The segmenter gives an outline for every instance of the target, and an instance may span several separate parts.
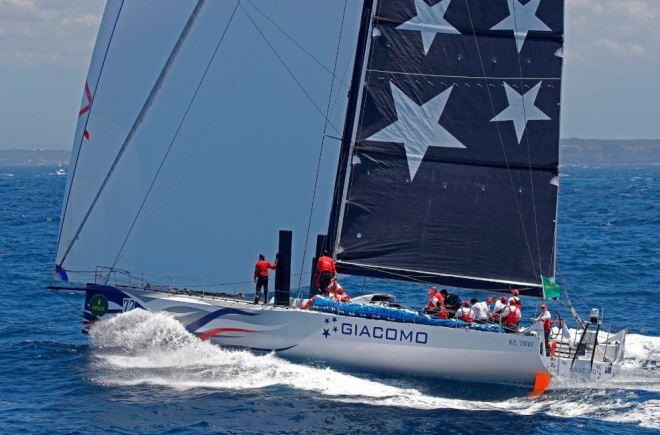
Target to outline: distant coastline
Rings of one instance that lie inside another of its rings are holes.
[[[646,140],[648,139],[630,140],[608,139],[587,139],[569,138],[561,140],[560,151],[560,164],[564,166],[585,165],[637,165],[660,164],[660,139]],[[22,149],[0,149],[0,166],[68,166],[70,158],[70,150],[37,149],[32,150]]]
[[[0,149],[0,166],[68,166],[70,159],[70,150],[35,149],[29,150],[25,149]]]
[[[560,166],[585,165],[635,165],[660,164],[660,139],[646,140],[647,139],[627,140],[584,139],[570,138],[561,140],[560,149]]]

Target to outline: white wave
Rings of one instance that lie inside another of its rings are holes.
[[[165,313],[152,314],[142,310],[135,310],[100,322],[92,328],[91,335],[98,367],[97,382],[115,386],[156,385],[181,390],[202,388],[207,389],[235,390],[260,389],[278,385],[319,394],[330,400],[350,403],[422,409],[456,409],[480,411],[500,411],[526,415],[544,413],[559,417],[580,417],[636,423],[646,427],[655,427],[660,420],[660,408],[657,400],[640,401],[630,400],[629,393],[611,394],[612,389],[639,389],[657,391],[659,381],[654,370],[644,370],[650,360],[657,357],[660,341],[658,337],[630,335],[627,344],[630,348],[626,361],[627,366],[613,383],[599,385],[559,386],[559,391],[552,391],[540,398],[519,397],[499,402],[456,399],[427,394],[402,382],[371,380],[325,368],[293,363],[282,359],[273,354],[258,356],[246,351],[226,350],[200,340],[186,331],[181,324]]]
[[[635,334],[627,334],[624,359],[624,366],[631,367],[655,367],[660,357],[660,337],[652,336],[647,336]]]

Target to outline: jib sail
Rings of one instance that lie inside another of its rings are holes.
[[[342,273],[439,283],[446,285],[482,289],[520,288],[523,295],[543,296],[542,277],[554,277],[563,31],[563,0],[382,0],[364,4],[371,13],[364,36],[361,69],[353,78],[354,109],[348,111],[346,124],[328,238]]]
[[[303,2],[171,0],[107,1],[83,94],[64,203],[55,267],[60,278],[79,283],[106,281],[142,285],[146,283],[228,291],[249,291],[255,286],[251,279],[258,252],[274,259],[279,229],[294,230],[292,269],[296,274],[302,269],[305,230],[325,232],[333,184],[324,182],[314,191],[315,167],[320,167],[319,180],[331,180],[336,168],[336,154],[319,153],[320,134],[328,118],[328,134],[338,134],[345,104],[339,99],[347,94],[341,72],[351,57],[357,27],[351,21],[360,5],[347,4],[345,32],[340,39],[343,2],[311,1]],[[320,198],[311,219],[310,203],[313,192]],[[327,114],[331,91],[338,110]],[[323,20],[300,20],[300,16],[315,17],[322,11]],[[337,56],[337,74],[326,64]],[[303,34],[324,35],[300,43]]]

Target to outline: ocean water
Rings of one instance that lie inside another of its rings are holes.
[[[606,383],[556,383],[553,390],[539,398],[529,398],[506,387],[465,384],[334,370],[330,367],[299,365],[274,356],[224,350],[193,338],[177,322],[166,316],[133,311],[99,324],[89,337],[80,334],[82,296],[78,294],[48,292],[65,177],[56,174],[56,168],[0,168],[0,432],[132,433],[279,432],[437,432],[460,433],[483,432],[534,433],[657,433],[660,429],[660,369],[655,367],[660,356],[660,239],[660,166],[638,167],[565,167],[561,187],[557,274],[567,287],[579,312],[586,316],[588,307],[604,308],[605,321],[615,330],[626,327],[630,332],[622,374]],[[419,304],[424,287],[397,285],[399,298],[409,305]],[[344,281],[347,288],[391,289],[391,284],[352,278]],[[524,307],[534,307],[534,301],[524,301]],[[565,314],[565,309],[555,304],[554,308]]]

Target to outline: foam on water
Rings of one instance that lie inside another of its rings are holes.
[[[627,340],[627,356],[619,376],[609,383],[559,384],[557,390],[535,399],[523,397],[500,401],[466,400],[427,394],[402,382],[367,379],[333,370],[289,362],[271,354],[259,356],[246,351],[226,350],[200,340],[186,331],[181,324],[166,314],[135,310],[95,324],[91,334],[97,366],[97,382],[115,386],[156,385],[180,390],[195,389],[247,390],[281,386],[317,394],[327,399],[350,403],[423,409],[455,409],[511,412],[526,415],[542,413],[560,417],[582,417],[640,424],[646,427],[657,427],[660,423],[660,401],[654,399],[644,400],[630,400],[638,395],[636,391],[660,392],[660,380],[655,370],[655,362],[660,351],[660,338],[631,334]]]

